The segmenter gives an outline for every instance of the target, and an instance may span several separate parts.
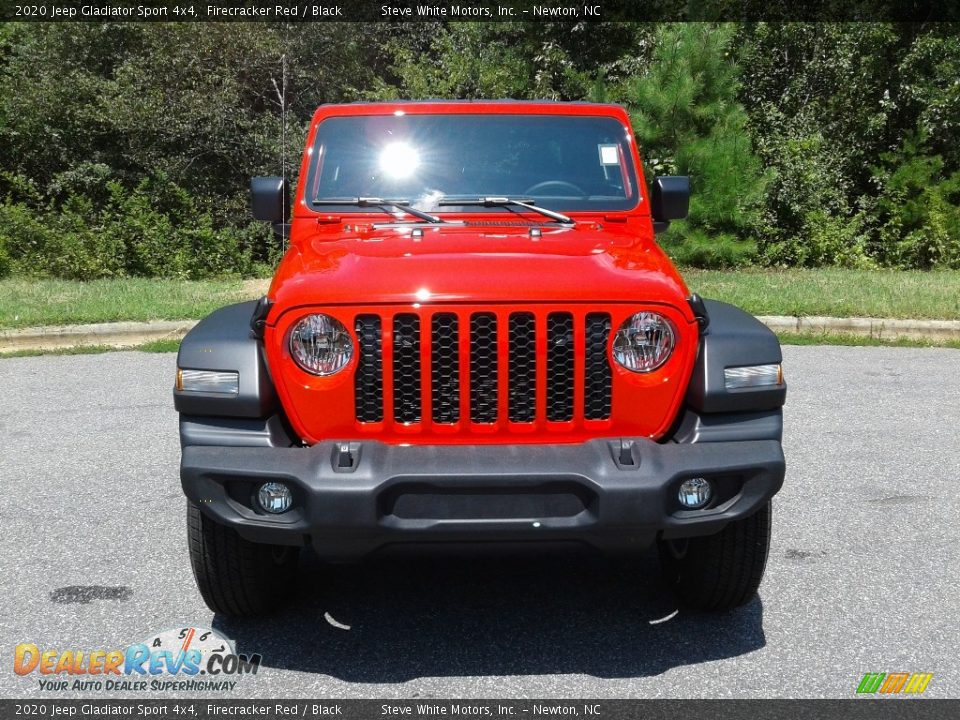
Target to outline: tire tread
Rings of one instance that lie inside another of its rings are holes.
[[[707,610],[722,610],[735,608],[749,602],[756,594],[764,574],[770,545],[772,507],[769,501],[752,516],[730,523],[718,533],[710,536],[690,538],[685,556],[679,559],[672,555],[664,542],[660,543],[660,556],[665,578],[672,585],[682,601],[690,607]]]
[[[290,548],[286,558],[279,562],[274,559],[274,546],[253,543],[244,539],[233,529],[219,524],[205,516],[195,504],[187,503],[187,522],[189,553],[196,584],[205,602],[214,612],[232,616],[254,616],[264,614],[275,608],[289,593],[295,580],[297,548]]]

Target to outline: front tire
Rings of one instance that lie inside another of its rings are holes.
[[[745,604],[754,597],[762,580],[768,555],[771,533],[772,506],[769,501],[752,516],[730,523],[720,532],[715,535],[678,540],[659,541],[658,546],[664,578],[673,588],[682,602],[689,607],[706,610],[728,610]]]
[[[219,524],[207,517],[192,503],[187,503],[187,526],[191,565],[198,589],[209,608],[219,614],[238,617],[247,617],[263,615],[275,609],[289,597],[295,584],[299,548],[258,544],[245,540],[233,529]]]

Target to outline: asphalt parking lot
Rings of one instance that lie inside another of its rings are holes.
[[[787,482],[775,502],[773,547],[760,597],[738,611],[716,616],[680,612],[657,578],[655,555],[633,560],[543,558],[455,561],[394,560],[327,569],[309,557],[302,561],[300,588],[289,610],[264,622],[236,622],[212,616],[195,589],[185,550],[184,505],[178,478],[179,447],[171,394],[175,357],[167,354],[121,353],[0,360],[0,382],[6,394],[0,408],[0,515],[4,541],[0,561],[3,607],[0,617],[0,697],[43,697],[35,676],[15,676],[11,657],[17,642],[64,650],[124,647],[161,630],[190,625],[212,627],[235,640],[241,652],[261,652],[265,667],[239,683],[235,697],[534,698],[575,697],[851,697],[864,672],[933,672],[930,697],[960,697],[960,542],[960,350],[787,346],[784,364],[789,385],[784,446],[788,464]]]

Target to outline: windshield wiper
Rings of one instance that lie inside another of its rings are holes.
[[[407,214],[411,215],[429,223],[441,224],[449,222],[439,217],[411,207],[409,200],[401,199],[386,199],[374,197],[352,197],[350,198],[331,198],[315,199],[311,204],[316,205],[353,205],[359,207],[373,207],[381,209],[385,212],[390,212],[386,209],[390,207],[396,208]]]
[[[481,206],[485,207],[504,206],[517,206],[540,214],[563,224],[574,225],[575,221],[571,218],[563,214],[540,207],[535,206],[532,200],[525,198],[493,197],[487,197],[464,199],[454,199],[448,197],[439,201],[439,206]]]

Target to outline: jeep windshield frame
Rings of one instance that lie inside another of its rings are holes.
[[[531,114],[421,113],[378,115],[347,115],[328,117],[319,124],[310,154],[304,197],[307,207],[318,212],[335,208],[338,214],[371,212],[355,198],[410,198],[406,207],[429,213],[462,213],[505,212],[504,204],[476,202],[478,198],[521,198],[526,203],[557,213],[578,212],[632,212],[642,200],[634,159],[633,138],[626,126],[615,117],[600,115]]]

